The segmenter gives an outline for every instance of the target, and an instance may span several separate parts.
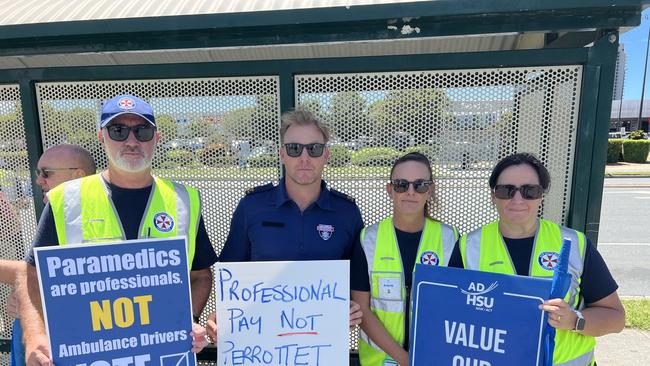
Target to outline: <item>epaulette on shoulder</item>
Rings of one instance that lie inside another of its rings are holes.
[[[257,193],[267,191],[273,188],[275,186],[271,183],[269,183],[264,185],[248,188],[245,192],[245,194],[248,195],[255,193]]]
[[[355,203],[356,202],[354,197],[351,196],[342,192],[338,191],[334,189],[330,189],[330,192],[336,196],[343,198],[353,203]]]

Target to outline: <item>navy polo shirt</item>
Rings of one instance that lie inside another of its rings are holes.
[[[328,189],[325,182],[321,182],[321,192],[317,200],[301,213],[297,204],[288,197],[283,178],[276,187],[271,184],[257,187],[249,192],[240,201],[233,215],[228,237],[220,256],[220,261],[228,262],[239,261],[265,261],[326,260],[350,259],[354,244],[363,226],[360,210],[352,198],[343,193]]]

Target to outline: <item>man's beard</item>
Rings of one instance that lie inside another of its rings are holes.
[[[124,147],[119,151],[112,151],[112,148],[106,145],[106,147],[108,158],[112,164],[116,166],[120,170],[132,173],[139,173],[151,167],[153,151],[149,156],[140,148],[132,148]],[[123,152],[136,152],[141,154],[142,158],[136,159],[128,158],[120,154]]]

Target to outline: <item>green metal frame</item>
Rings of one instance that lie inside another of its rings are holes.
[[[285,111],[294,106],[294,75],[309,73],[339,73],[450,69],[568,65],[584,65],[584,71],[582,88],[571,200],[568,217],[569,225],[577,229],[586,231],[595,244],[597,235],[606,151],[606,139],[617,42],[610,42],[610,36],[617,36],[616,31],[607,34],[590,48],[551,49],[491,52],[364,57],[350,58],[310,59],[157,65],[104,66],[0,70],[0,83],[19,83],[24,116],[30,167],[34,168],[42,151],[42,141],[35,88],[37,82],[47,82],[208,77],[280,75],[280,110]],[[41,200],[36,200],[37,218],[42,210]],[[0,352],[8,351],[4,344],[0,343]],[[41,192],[35,184],[35,197]],[[599,107],[595,110],[588,107],[594,105]]]
[[[639,25],[642,0],[550,0],[546,1],[530,0],[515,1],[507,0],[440,0],[423,2],[252,12],[80,21],[0,26],[0,56],[65,53],[99,52],[164,49],[181,49],[343,41],[414,38],[441,36],[514,32],[552,31],[566,31],[590,29],[614,29]],[[387,29],[388,25],[402,26],[407,23],[413,27],[418,27],[421,32],[404,35],[397,30]],[[584,39],[577,38],[564,44],[565,48],[585,46]]]
[[[39,157],[42,152],[42,142],[35,89],[35,82],[46,82],[178,78],[278,75],[280,80],[280,109],[282,113],[294,107],[294,75],[309,73],[338,73],[400,71],[411,70],[458,69],[460,64],[462,69],[483,68],[587,64],[590,53],[589,48],[576,48],[574,49],[556,49],[440,54],[318,59],[305,59],[187,64],[77,67],[33,69],[0,70],[0,83],[19,83],[21,90],[21,100],[24,110],[30,168],[35,168]],[[587,202],[588,196],[572,203],[578,209]],[[36,200],[36,214],[39,218],[43,207],[40,200]],[[575,228],[584,230],[584,224],[572,219]],[[35,196],[40,195],[40,189],[34,184]],[[579,217],[584,214],[571,213],[571,217]],[[32,176],[33,184],[36,177]],[[579,131],[579,135],[586,134]]]
[[[35,168],[37,167],[38,158],[42,155],[43,151],[37,101],[35,87],[35,82],[24,79],[20,81],[20,97],[24,121],[26,141],[28,156],[30,167],[30,174],[32,182],[32,190],[34,197],[42,197],[43,193],[39,185],[36,184]],[[34,199],[35,209],[39,218],[44,206],[43,201],[39,199]]]
[[[571,227],[582,230],[593,243],[597,244],[607,150],[607,141],[611,108],[611,99],[613,91],[614,73],[618,47],[618,32],[612,31],[604,34],[588,51],[588,59],[583,72],[583,78],[578,130],[573,177],[571,200],[568,223]]]

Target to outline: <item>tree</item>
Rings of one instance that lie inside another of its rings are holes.
[[[277,98],[275,95],[261,95],[257,97],[257,102],[255,110],[251,117],[255,124],[255,125],[251,127],[252,132],[251,137],[256,141],[272,141],[274,142],[278,140],[279,122],[279,108]]]
[[[5,143],[15,141],[20,135],[16,133],[23,130],[23,123],[20,117],[20,104],[15,102],[15,108],[12,112],[0,115],[0,141]]]
[[[234,138],[232,139],[252,139],[253,135],[253,117],[256,112],[256,107],[245,107],[232,110],[225,115],[221,124],[225,134]]]
[[[156,118],[156,122],[158,130],[161,134],[164,141],[170,141],[174,140],[178,138],[178,125],[174,118],[169,115],[161,115]]]
[[[426,144],[428,140],[434,139],[439,133],[442,127],[453,120],[453,116],[449,111],[451,102],[443,89],[411,89],[409,90],[397,90],[389,92],[386,96],[384,101],[379,101],[373,104],[370,109],[370,115],[381,135],[381,139],[386,143],[392,143],[398,133],[413,138],[416,145]]]
[[[372,132],[373,127],[368,116],[367,103],[365,99],[356,91],[349,91],[335,94],[332,98],[332,103],[328,119],[328,123],[332,130],[333,134],[343,141],[355,140],[362,136],[366,136]]]
[[[63,142],[74,144],[81,146],[88,150],[95,159],[98,167],[104,167],[106,157],[103,153],[103,149],[97,135],[97,130],[98,120],[95,111],[91,109],[75,107],[67,111],[60,111],[61,121],[60,121],[62,130],[65,131],[66,138]]]

